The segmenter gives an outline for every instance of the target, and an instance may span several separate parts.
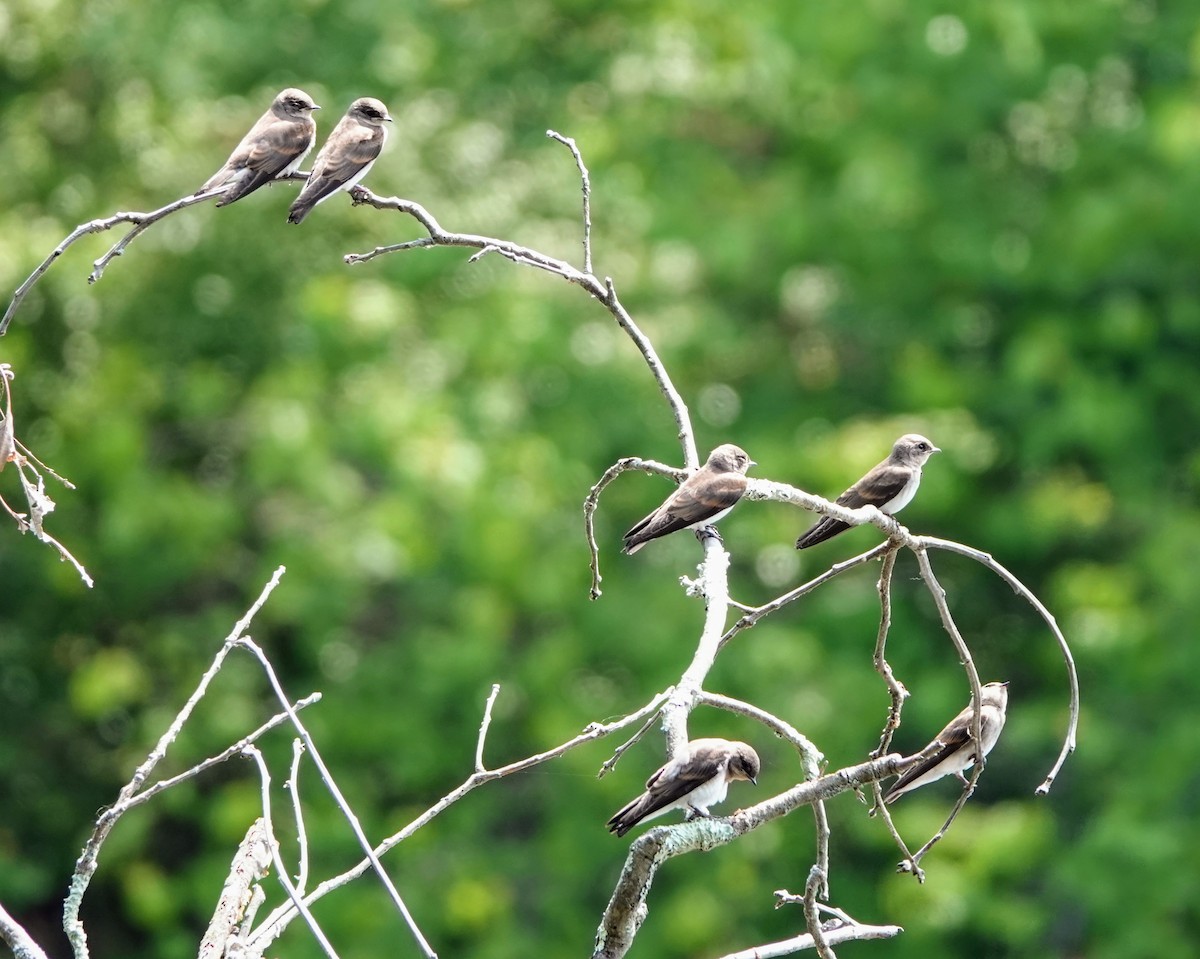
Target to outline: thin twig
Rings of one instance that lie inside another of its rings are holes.
[[[71,489],[76,487],[47,467],[16,438],[12,407],[11,382],[16,376],[10,364],[0,362],[0,383],[4,396],[0,418],[0,472],[10,462],[15,465],[28,508],[28,513],[17,512],[0,496],[0,505],[16,523],[19,533],[32,532],[37,539],[57,550],[61,560],[71,563],[86,586],[91,589],[95,583],[84,567],[61,542],[44,530],[44,517],[54,510],[56,505],[46,492],[39,467]]]
[[[292,724],[303,741],[327,789],[347,821],[376,874],[408,927],[418,946],[428,959],[437,959],[436,954],[421,931],[400,894],[375,853],[358,818],[345,798],[320,754],[315,742],[298,716],[290,710],[289,700],[279,681],[272,664],[260,647],[249,636],[239,639],[238,644],[249,651],[259,662],[279,702],[289,714]]]
[[[173,777],[159,781],[145,788],[122,803],[115,805],[109,810],[109,814],[122,814],[130,809],[150,801],[162,792],[199,775],[210,768],[242,754],[246,746],[258,741],[269,731],[289,721],[289,715],[286,711],[277,714],[254,731],[228,747],[220,753],[208,758]],[[315,692],[295,702],[292,707],[296,712],[320,701],[322,697],[319,692]]]
[[[263,823],[268,835],[268,844],[280,884],[284,887],[289,899],[300,912],[314,937],[326,955],[332,959],[338,959],[338,954],[304,902],[301,894],[289,878],[287,868],[283,861],[279,851],[279,845],[274,836],[271,814],[270,785],[271,778],[261,751],[255,746],[246,746],[245,754],[255,762],[259,772]]]
[[[400,830],[379,844],[373,851],[376,857],[382,857],[392,848],[407,839],[445,810],[482,784],[524,771],[561,756],[582,744],[596,740],[641,721],[657,712],[668,694],[660,693],[639,709],[609,724],[591,723],[575,737],[549,750],[483,773],[473,773],[462,783],[431,806]],[[252,954],[259,955],[269,947],[297,915],[291,903],[284,903],[273,911],[253,934],[249,947]],[[310,905],[327,894],[346,885],[371,868],[371,860],[365,858],[348,870],[319,884],[303,900]]]
[[[656,712],[649,716],[639,729],[626,741],[614,749],[610,758],[603,763],[597,773],[597,779],[602,778],[614,769],[625,752],[639,741],[654,724],[660,714]],[[665,700],[670,694],[672,690],[668,689],[660,695]]]
[[[890,544],[885,542],[865,552],[834,565],[809,581],[785,593],[764,605],[754,608],[747,612],[730,627],[722,638],[721,643],[722,648],[740,632],[756,624],[759,620],[810,593],[828,581],[849,570],[870,562],[890,549]]]
[[[599,550],[594,531],[594,517],[601,493],[615,478],[625,471],[634,469],[653,474],[668,476],[680,484],[686,479],[689,471],[685,469],[679,469],[651,460],[647,460],[636,457],[625,457],[609,467],[597,482],[591,487],[583,505],[586,538],[589,549],[592,580],[589,595],[593,601],[603,595],[600,586],[602,579],[599,567]]]
[[[584,271],[590,274],[593,270],[592,264],[591,243],[590,185],[589,174],[575,140],[564,136],[552,130],[547,130],[547,136],[567,146],[575,160],[580,174],[582,187],[583,227],[583,245]]]
[[[304,813],[300,795],[299,779],[300,765],[304,750],[303,741],[293,738],[293,756],[288,778],[285,783],[285,788],[290,794],[294,821],[296,826],[298,849],[298,864],[296,880],[296,887],[300,894],[304,893],[307,887],[309,867],[309,851]]]
[[[493,708],[501,688],[499,684],[493,684],[486,703],[478,736],[475,755],[475,773],[486,773],[484,762],[484,748],[487,735],[492,719]]]
[[[754,719],[764,724],[778,736],[790,742],[799,752],[806,780],[814,780],[819,777],[824,756],[810,740],[789,724],[759,707],[726,696],[702,691],[697,698],[697,704],[703,704],[725,709]],[[813,805],[816,833],[816,867],[822,878],[822,887],[818,894],[823,898],[829,899],[829,855],[830,829],[824,800],[816,800]]]
[[[567,262],[513,242],[474,234],[461,234],[444,230],[433,215],[418,203],[396,197],[384,198],[359,185],[350,192],[354,204],[366,204],[380,210],[394,210],[415,217],[429,236],[387,246],[381,246],[365,253],[344,255],[346,264],[363,263],[382,255],[409,250],[436,247],[466,247],[499,253],[516,263],[545,271],[581,287],[604,306],[638,348],[671,410],[677,426],[677,437],[683,449],[685,465],[690,471],[697,468],[699,463],[689,411],[648,337],[642,332],[620,301],[611,278],[600,279],[589,271],[580,271]]]
[[[280,565],[255,601],[227,637],[194,691],[146,759],[135,771],[133,777],[119,793],[117,802],[100,816],[77,861],[64,906],[63,926],[76,959],[87,959],[89,952],[86,931],[79,917],[83,898],[97,867],[100,849],[119,818],[130,807],[132,799],[161,760],[206,692],[209,685],[221,668],[224,661],[279,582],[286,569]],[[294,715],[289,703],[289,717]]]
[[[823,932],[828,945],[836,945],[850,941],[873,940],[892,938],[904,932],[903,927],[891,925],[881,926],[854,923],[849,925],[839,925]],[[720,959],[774,959],[814,948],[814,941],[812,935],[807,933],[788,940],[769,943],[725,955]]]
[[[60,243],[17,289],[8,307],[0,321],[0,335],[4,334],[21,303],[30,290],[68,248],[84,236],[107,231],[122,223],[131,223],[136,225],[123,239],[95,264],[88,281],[93,284],[101,277],[104,268],[111,259],[120,255],[135,237],[155,222],[176,211],[208,200],[220,194],[220,189],[201,194],[183,197],[168,205],[148,213],[134,212],[119,212],[107,218],[93,220],[79,225]]]
[[[885,682],[890,696],[891,704],[877,748],[871,753],[872,757],[885,754],[890,747],[894,731],[900,727],[903,704],[909,693],[902,683],[897,680],[884,654],[891,623],[891,583],[898,549],[889,543],[884,556],[877,588],[880,599],[881,615],[874,656],[874,666]]]
[[[1041,796],[1048,793],[1066,759],[1075,749],[1080,708],[1080,696],[1077,670],[1070,648],[1054,617],[1039,599],[1012,573],[989,554],[956,542],[930,537],[922,537],[921,541],[926,548],[941,549],[971,558],[994,572],[1002,579],[1020,596],[1032,605],[1050,629],[1059,646],[1067,667],[1070,695],[1068,728],[1058,757],[1042,784],[1035,790],[1035,794]]]
[[[114,259],[121,256],[134,239],[156,222],[176,211],[208,200],[221,194],[224,189],[215,189],[204,193],[184,197],[164,207],[146,214],[117,214],[116,217],[125,217],[126,221],[134,223],[134,227],[93,264],[93,269],[88,278],[88,283],[93,284],[100,280],[107,265]]]
[[[925,854],[943,837],[973,791],[986,765],[986,759],[982,746],[982,686],[969,648],[955,623],[946,600],[946,595],[935,575],[926,550],[918,548],[916,555],[922,577],[937,607],[942,624],[953,643],[966,672],[971,692],[973,710],[970,736],[976,745],[976,753],[971,775],[951,813],[940,831],[911,857],[911,869],[916,870]],[[901,869],[909,872],[902,862]]]
[[[806,881],[803,903],[805,917],[809,932],[813,939],[815,949],[820,959],[838,959],[826,937],[818,913],[817,900],[818,891],[823,883],[823,878],[818,868],[814,866],[810,871]]]

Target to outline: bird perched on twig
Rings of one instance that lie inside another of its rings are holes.
[[[747,485],[746,470],[755,464],[743,450],[733,444],[724,444],[713,450],[705,464],[684,481],[659,507],[636,524],[624,536],[623,552],[633,554],[647,542],[685,528],[698,529],[715,524],[727,514],[744,494]]]
[[[221,206],[235,202],[276,178],[288,176],[297,169],[314,145],[316,128],[311,112],[320,109],[306,92],[295,88],[286,88],[278,94],[269,108],[239,143],[223,166],[197,191],[195,195],[224,187],[224,191],[215,204]]]
[[[894,515],[913,499],[920,483],[923,466],[931,455],[940,451],[930,440],[918,434],[906,434],[896,441],[889,456],[873,468],[837,498],[836,504],[851,509],[872,505],[888,515]],[[850,528],[850,524],[825,515],[796,541],[796,549],[804,549],[825,541]]]
[[[954,775],[965,783],[964,770],[976,763],[977,751],[972,734],[974,710],[973,701],[947,724],[929,745],[938,747],[929,757],[905,771],[883,794],[884,801],[890,804],[905,793],[949,775]],[[980,723],[984,758],[988,755],[996,744],[1005,722],[1008,696],[1007,682],[989,682],[981,688]]]
[[[645,792],[613,815],[607,823],[608,830],[622,837],[639,822],[657,817],[673,809],[685,809],[687,820],[697,817],[709,817],[708,807],[724,800],[731,780],[746,780],[755,785],[761,767],[760,760],[754,749],[745,743],[716,738],[704,738],[691,741],[684,756],[666,763],[647,780]]]
[[[365,177],[379,155],[386,141],[387,132],[382,123],[394,121],[379,99],[364,97],[355,100],[331,133],[316,157],[311,173],[301,192],[289,209],[288,222],[298,224],[306,217],[313,207],[338,191],[348,191]]]

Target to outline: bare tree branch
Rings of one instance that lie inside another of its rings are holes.
[[[567,146],[574,158],[580,173],[582,183],[583,227],[583,271],[589,274],[593,272],[591,247],[590,183],[589,174],[575,140],[564,136],[552,130],[547,130],[547,136]]]
[[[133,799],[176,738],[183,726],[205,694],[210,683],[253,619],[276,586],[285,571],[284,567],[279,567],[245,615],[240,619],[219,650],[194,691],[146,759],[136,770],[132,778],[120,792],[116,803],[102,814],[77,861],[64,907],[63,926],[76,959],[87,959],[89,952],[86,930],[79,917],[83,897],[97,868],[100,849],[121,815],[131,807]],[[295,714],[289,706],[289,718]]]
[[[514,262],[551,273],[581,287],[604,306],[639,349],[673,413],[677,427],[677,437],[683,448],[685,465],[689,471],[698,467],[699,463],[689,412],[649,339],[643,333],[621,303],[611,278],[601,280],[590,272],[578,270],[567,262],[510,241],[473,234],[456,233],[444,230],[435,218],[421,204],[395,197],[381,198],[360,185],[350,192],[355,204],[367,204],[377,209],[398,211],[412,216],[426,231],[429,236],[388,246],[377,247],[367,253],[346,255],[343,260],[349,264],[363,263],[382,255],[409,250],[436,247],[467,247],[500,254]]]
[[[471,774],[466,780],[427,809],[407,825],[374,848],[374,856],[381,857],[426,825],[447,808],[481,785],[532,768],[550,760],[558,758],[575,748],[642,721],[657,712],[669,694],[669,690],[657,695],[641,708],[609,724],[591,723],[575,737],[549,750],[497,768]],[[296,917],[296,909],[289,903],[285,903],[273,911],[254,933],[249,944],[250,955],[259,957]],[[371,868],[371,859],[365,858],[350,869],[321,883],[303,898],[307,906],[331,892],[343,887]]]
[[[47,955],[22,926],[0,904],[0,938],[11,950],[15,959],[48,959]]]
[[[818,903],[816,908],[835,917],[822,924],[821,929],[825,942],[830,946],[849,941],[892,938],[904,931],[900,926],[879,926],[860,924],[840,909]],[[815,948],[816,943],[812,934],[808,933],[791,939],[759,946],[725,955],[722,959],[772,959]],[[804,904],[804,897],[792,895],[784,890],[778,890],[774,893],[777,898],[776,907],[788,904]]]
[[[599,567],[599,551],[594,532],[594,516],[602,492],[616,477],[627,470],[641,470],[649,473],[668,476],[680,484],[687,478],[689,471],[685,469],[677,469],[652,460],[646,460],[636,457],[628,457],[617,461],[613,466],[609,467],[588,493],[583,505],[585,526],[585,534],[589,548],[592,579],[590,597],[593,601],[601,596],[600,584],[602,580]]]
[[[102,257],[93,264],[93,270],[88,279],[88,283],[95,283],[100,279],[105,268],[111,260],[122,254],[127,246],[141,233],[156,222],[176,211],[201,203],[220,195],[221,190],[214,190],[206,193],[185,196],[163,207],[147,213],[137,212],[119,212],[106,218],[92,220],[79,225],[56,247],[17,289],[8,307],[0,321],[0,335],[4,334],[21,303],[30,290],[69,247],[84,236],[107,231],[123,223],[131,223],[135,226]]]
[[[280,884],[284,887],[289,899],[299,911],[322,950],[331,959],[339,959],[336,951],[310,911],[304,903],[301,894],[289,877],[286,865],[282,859],[272,826],[270,792],[270,775],[260,750],[252,745],[246,747],[245,754],[254,761],[260,775],[262,814],[261,823],[266,834],[265,843],[274,866]],[[242,935],[243,942],[246,937]]]
[[[890,747],[893,732],[900,726],[903,703],[909,694],[906,688],[895,677],[885,655],[885,648],[891,622],[891,581],[898,549],[889,543],[884,556],[877,588],[880,597],[881,615],[874,656],[874,665],[877,672],[883,677],[891,699],[891,706],[877,748],[869,755],[873,757],[885,754]]]
[[[658,868],[669,859],[688,852],[707,851],[730,842],[751,831],[802,806],[829,799],[843,792],[898,773],[906,761],[898,755],[889,755],[796,785],[785,792],[725,818],[696,819],[676,825],[654,827],[632,842],[623,870],[597,931],[593,959],[620,959],[629,950],[638,929],[648,913],[646,898]]]
[[[231,940],[238,937],[254,897],[254,891],[262,892],[257,882],[268,874],[272,859],[271,837],[264,820],[259,818],[251,825],[234,856],[229,873],[218,899],[213,916],[199,946],[198,959],[222,959],[229,953]]]
[[[990,569],[1003,580],[1019,595],[1034,607],[1050,629],[1059,646],[1067,667],[1070,692],[1068,728],[1062,749],[1055,763],[1043,782],[1035,791],[1035,795],[1045,795],[1049,792],[1056,777],[1067,757],[1075,749],[1080,706],[1079,682],[1075,663],[1069,646],[1054,617],[1039,599],[1012,573],[987,553],[956,542],[925,536],[922,541],[927,548],[944,550],[968,557]]]
[[[3,409],[0,413],[0,472],[10,461],[16,467],[28,508],[28,513],[17,512],[0,496],[0,506],[15,520],[19,533],[32,532],[36,538],[56,549],[62,560],[71,563],[86,586],[90,588],[95,584],[87,571],[66,547],[44,530],[44,517],[55,509],[56,505],[46,492],[43,478],[38,468],[45,471],[71,490],[75,486],[50,469],[35,456],[16,438],[11,398],[11,382],[16,375],[8,363],[0,363],[0,382],[4,395]]]
[[[814,866],[810,871],[806,882],[803,903],[804,912],[809,932],[813,940],[814,947],[820,959],[838,959],[825,935],[818,913],[817,893],[825,881],[818,868]]]
[[[376,874],[408,927],[410,932],[427,959],[437,959],[436,954],[428,942],[373,849],[360,822],[332,776],[310,734],[290,705],[290,701],[283,689],[269,660],[258,645],[248,637],[240,637],[236,643],[252,653],[258,659],[279,702],[289,714],[289,719],[301,738],[327,789],[350,826]]]
[[[292,801],[293,815],[297,830],[298,862],[296,881],[296,889],[303,894],[307,887],[309,868],[309,853],[307,833],[303,808],[300,797],[299,781],[300,763],[303,756],[304,748],[302,741],[298,739],[293,739],[293,756],[288,778],[284,786],[289,792]]]

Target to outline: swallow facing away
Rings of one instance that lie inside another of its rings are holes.
[[[698,529],[713,525],[725,516],[741,498],[747,486],[746,470],[755,464],[743,450],[733,444],[725,444],[713,450],[705,464],[684,481],[658,508],[632,527],[624,536],[623,553],[633,554],[647,542],[685,528]]]
[[[195,195],[224,187],[224,192],[216,201],[216,206],[224,206],[244,197],[276,178],[288,176],[297,169],[311,150],[315,140],[316,126],[311,113],[320,108],[306,92],[295,88],[286,88],[276,96],[271,106],[244,137],[221,168],[197,191]]]
[[[339,191],[348,191],[364,178],[380,154],[388,135],[382,123],[394,121],[379,99],[364,97],[355,100],[324,143],[316,158],[310,175],[299,195],[289,208],[288,223],[299,224],[317,204]]]
[[[906,434],[896,441],[889,456],[873,468],[837,498],[836,504],[852,509],[872,505],[888,515],[896,514],[913,499],[920,483],[923,466],[931,455],[940,451],[930,440],[918,434]],[[796,541],[796,549],[804,549],[825,541],[850,528],[849,524],[825,515]]]
[[[639,823],[659,816],[673,809],[685,809],[685,819],[709,816],[708,807],[724,800],[731,780],[746,780],[755,785],[761,767],[760,760],[754,749],[745,743],[716,738],[702,738],[690,742],[685,755],[662,766],[646,781],[646,791],[612,816],[607,824],[609,831],[621,837]]]
[[[905,793],[948,775],[954,775],[966,783],[963,771],[975,763],[977,751],[972,737],[973,711],[973,700],[929,743],[939,747],[930,757],[905,771],[883,794],[884,801],[890,804]],[[991,682],[983,685],[980,715],[984,758],[988,755],[996,744],[1005,722],[1008,696],[1007,682]]]

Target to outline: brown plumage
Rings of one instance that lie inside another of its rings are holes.
[[[728,513],[744,494],[747,485],[746,470],[755,464],[743,450],[731,444],[725,444],[713,450],[705,464],[684,481],[658,508],[632,527],[624,536],[623,552],[633,554],[647,542],[685,528],[699,529],[716,523]]]
[[[222,167],[197,191],[196,195],[223,187],[225,192],[217,199],[216,206],[227,205],[253,192],[274,179],[294,173],[311,149],[315,140],[316,126],[311,114],[319,108],[308,94],[296,88],[288,88],[278,94],[270,107],[243,138]]]
[[[907,434],[898,439],[888,457],[877,465],[837,498],[836,503],[852,510],[871,504],[888,515],[894,515],[912,500],[920,483],[922,467],[932,454],[940,451],[932,442],[918,434]],[[796,541],[796,549],[803,549],[819,544],[850,528],[849,524],[825,515]]]
[[[939,747],[932,755],[905,771],[883,794],[885,802],[892,803],[905,793],[948,775],[963,778],[963,771],[976,762],[977,751],[972,735],[974,708],[970,703],[945,726],[930,744]],[[983,755],[987,756],[996,744],[1005,723],[1008,696],[1007,683],[991,682],[983,685],[980,712]]]
[[[610,831],[621,837],[639,823],[678,808],[686,809],[686,818],[709,817],[708,807],[724,800],[730,781],[745,780],[755,784],[761,767],[759,757],[753,748],[742,742],[713,738],[691,740],[684,756],[669,762],[657,770],[646,782],[646,791],[611,817],[607,824]]]
[[[317,204],[339,191],[348,191],[368,173],[384,146],[387,134],[382,124],[393,120],[382,102],[373,98],[366,97],[355,100],[324,143],[316,158],[310,175],[301,192],[289,209],[288,222],[298,225]]]

